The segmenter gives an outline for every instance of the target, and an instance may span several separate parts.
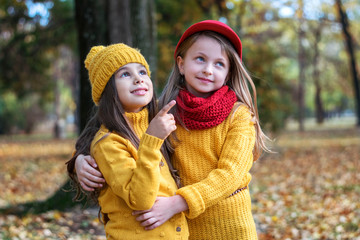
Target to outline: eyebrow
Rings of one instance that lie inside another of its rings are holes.
[[[208,56],[208,55],[201,51],[198,52],[197,51],[195,55],[199,55]],[[226,58],[222,57],[218,57],[220,58],[216,58],[216,60],[226,61]]]
[[[139,63],[138,64],[136,68],[137,69],[146,69],[146,67]],[[126,69],[124,70],[128,70],[130,68],[126,66],[126,65],[121,67],[118,69],[118,71]]]
[[[123,70],[127,70],[128,68],[125,66],[123,66],[119,68],[115,73],[116,74],[119,72]]]
[[[115,74],[123,70],[127,70],[130,68],[126,66],[126,65],[121,67],[113,74]],[[137,68],[137,70],[143,69],[146,70],[146,67],[141,64],[139,64]]]
[[[122,70],[128,70],[130,68],[125,65],[123,66],[118,69],[119,71]]]

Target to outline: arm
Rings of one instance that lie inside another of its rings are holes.
[[[171,197],[157,197],[156,201],[151,209],[143,211],[133,211],[133,215],[138,215],[136,220],[141,222],[141,226],[145,227],[145,230],[150,230],[154,229],[158,227],[164,223],[176,214],[184,211],[188,210],[187,204],[184,198],[179,195],[176,195]]]
[[[254,125],[251,121],[251,114],[245,106],[241,106],[236,111],[232,117],[230,125],[218,161],[217,168],[212,170],[205,179],[197,183],[183,187],[176,192],[184,198],[188,204],[189,210],[186,214],[188,218],[194,218],[204,212],[206,208],[210,207],[229,196],[240,186],[241,186],[253,163],[253,157],[252,153],[255,141],[255,130]]]
[[[96,187],[97,188],[101,188],[102,187],[105,180],[102,175],[100,171],[97,169],[97,165],[94,159],[89,155],[83,155],[81,154],[76,158],[75,163],[75,170],[77,177],[78,180],[80,184],[85,191],[94,191]]]
[[[96,160],[100,170],[104,177],[108,186],[114,194],[123,199],[130,208],[136,210],[140,210],[149,209],[155,201],[160,182],[160,171],[159,164],[162,157],[160,150],[163,140],[150,135],[146,134],[141,138],[138,151],[129,141],[116,134],[111,134],[93,146],[91,150],[93,156]]]

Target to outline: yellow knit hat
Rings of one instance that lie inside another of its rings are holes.
[[[85,66],[89,73],[89,77],[92,89],[92,97],[95,104],[98,105],[101,95],[107,83],[113,74],[121,67],[129,63],[138,63],[142,64],[146,68],[148,76],[150,77],[150,73],[149,66],[144,57],[138,50],[130,47],[124,44],[120,43],[107,46],[96,46],[92,47],[85,60]]]

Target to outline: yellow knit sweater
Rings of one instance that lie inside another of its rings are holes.
[[[249,171],[253,163],[253,151],[255,140],[255,130],[251,115],[247,107],[235,103],[232,113],[219,125],[209,129],[187,131],[179,125],[176,132],[180,142],[176,147],[173,160],[175,168],[178,169],[184,187],[180,188],[176,193],[184,197],[189,207],[187,213],[190,235],[189,239],[204,240],[216,240],[257,239],[255,224],[251,212],[251,201],[248,189],[243,190],[231,196],[236,190],[249,185],[251,178]]]
[[[98,198],[102,213],[108,216],[109,220],[105,225],[105,230],[107,239],[141,240],[162,239],[174,240],[175,239],[188,239],[188,231],[186,219],[184,213],[177,214],[168,221],[156,229],[149,231],[144,230],[132,215],[132,210],[143,210],[150,209],[153,205],[157,196],[173,196],[177,188],[175,182],[171,176],[168,166],[160,151],[163,140],[147,134],[145,132],[148,126],[148,111],[145,109],[137,113],[126,113],[126,116],[132,124],[135,132],[141,138],[138,150],[127,140],[115,133],[110,133],[103,125],[94,138],[91,145],[91,154],[95,159],[107,183],[106,187],[102,189],[99,198]]]

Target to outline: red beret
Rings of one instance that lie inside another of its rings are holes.
[[[182,36],[179,41],[177,45],[175,51],[174,56],[176,59],[176,53],[178,48],[183,41],[190,36],[198,32],[205,31],[211,31],[216,32],[222,35],[228,39],[233,45],[238,53],[240,57],[241,60],[242,58],[242,46],[241,41],[237,34],[227,25],[219,21],[213,20],[206,20],[194,24],[187,29]]]

